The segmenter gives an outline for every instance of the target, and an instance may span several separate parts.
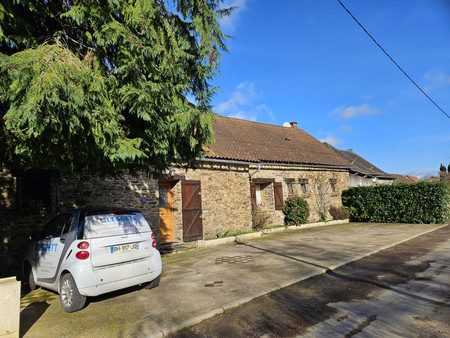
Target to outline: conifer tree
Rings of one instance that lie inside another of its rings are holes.
[[[177,161],[191,167],[196,165],[196,158],[202,156],[204,147],[213,141],[211,101],[216,89],[212,87],[211,81],[219,71],[221,53],[227,50],[225,43],[228,37],[220,30],[219,19],[232,13],[233,8],[220,9],[221,0],[1,0],[0,8],[0,165],[22,168],[58,169],[64,172],[86,172],[98,174],[117,174],[126,168],[132,170],[162,170]],[[188,102],[189,97],[195,100],[195,104]]]

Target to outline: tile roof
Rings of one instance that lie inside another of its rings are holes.
[[[344,159],[351,163],[353,168],[350,170],[359,174],[367,175],[380,178],[395,179],[391,176],[363,158],[351,150],[346,151],[337,149],[331,145],[325,142],[324,144],[330,149],[340,156]]]
[[[394,177],[395,177],[395,181],[393,182],[413,183],[413,181],[412,181],[406,177],[400,174],[389,174]]]
[[[421,181],[419,180],[421,179],[413,175],[407,175],[393,174],[389,174],[394,177],[395,177],[395,181],[394,182],[414,183]]]
[[[406,175],[406,179],[407,178],[413,182],[415,183],[420,181],[420,178],[415,175]]]
[[[215,141],[209,150],[207,151],[206,158],[222,159],[252,162],[280,163],[297,164],[320,165],[346,167],[350,167],[349,163],[337,155],[323,144],[303,130],[293,127],[292,128],[260,123],[227,117],[217,116],[214,122],[215,137]]]

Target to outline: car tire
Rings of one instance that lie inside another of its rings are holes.
[[[146,284],[145,289],[151,289],[157,287],[159,284],[161,279],[161,275],[160,274],[157,278],[152,281],[147,285]]]
[[[31,266],[28,266],[26,271],[27,282],[28,288],[32,291],[36,289],[36,285],[34,279],[34,275]]]
[[[61,305],[64,311],[69,313],[77,311],[82,309],[86,302],[86,297],[81,295],[78,290],[77,286],[73,277],[70,273],[66,273],[68,274],[63,275],[60,281],[60,293],[59,291]]]

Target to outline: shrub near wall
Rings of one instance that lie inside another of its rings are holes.
[[[297,196],[293,196],[285,200],[285,204],[283,210],[285,217],[285,225],[297,225],[306,224],[309,216],[310,211],[309,210],[309,206],[306,200]]]
[[[342,197],[343,204],[350,213],[350,217],[351,221],[391,222],[400,223],[443,223],[450,219],[450,185],[446,182],[420,182],[415,184],[400,184],[359,187],[353,187],[343,192]]]

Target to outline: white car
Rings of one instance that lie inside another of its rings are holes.
[[[72,210],[61,212],[48,223],[40,234],[35,235],[26,255],[23,267],[24,274],[31,290],[39,286],[53,290],[59,293],[62,307],[66,312],[73,312],[84,308],[86,297],[95,296],[136,285],[147,284],[146,288],[156,287],[160,282],[162,267],[161,256],[156,247],[155,237],[148,223],[138,210],[92,209],[86,210]]]

